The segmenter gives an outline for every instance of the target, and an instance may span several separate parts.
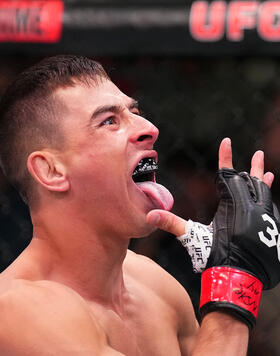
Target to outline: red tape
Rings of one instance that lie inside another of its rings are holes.
[[[256,318],[258,313],[260,302],[263,286],[261,282],[255,277],[243,271],[229,267],[212,267],[202,273],[201,294],[200,307],[209,302],[225,302],[234,304],[252,313]]]

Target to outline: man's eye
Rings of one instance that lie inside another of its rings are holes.
[[[145,118],[145,114],[142,110],[136,109],[135,110],[131,112],[134,114]]]
[[[103,126],[104,125],[111,125],[115,124],[115,117],[112,116],[108,118],[103,121],[102,121],[101,125]]]
[[[137,109],[135,109],[131,112],[136,115],[141,116],[141,112]]]

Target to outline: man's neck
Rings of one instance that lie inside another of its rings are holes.
[[[124,284],[122,264],[126,255],[129,239],[121,239],[117,236],[111,236],[98,234],[87,224],[83,221],[75,220],[75,224],[71,223],[71,217],[64,219],[61,217],[57,218],[55,224],[50,224],[49,217],[37,215],[33,217],[33,228],[34,236],[29,248],[29,253],[36,257],[39,263],[44,265],[42,270],[48,271],[46,278],[66,285],[73,289],[87,300],[97,302],[109,306],[114,309],[119,310],[122,304],[123,298],[126,293]]]

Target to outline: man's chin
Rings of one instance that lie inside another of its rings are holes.
[[[153,233],[153,232],[157,230],[157,228],[153,226],[146,223],[139,229],[137,229],[138,231],[133,234],[132,238],[141,238],[146,237]]]

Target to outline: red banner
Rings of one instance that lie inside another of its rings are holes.
[[[54,43],[59,41],[61,37],[64,6],[62,1],[58,0],[32,1],[19,1],[14,0],[10,1],[0,1],[0,42],[37,42]]]
[[[250,30],[255,30],[262,40],[270,42],[280,42],[280,1],[253,1],[235,0],[228,3],[222,0],[217,0],[210,3],[207,1],[196,1],[192,3],[190,11],[190,33],[195,40],[203,42],[216,42],[220,40],[224,37],[229,41],[234,42],[240,42],[244,40],[244,32]]]

